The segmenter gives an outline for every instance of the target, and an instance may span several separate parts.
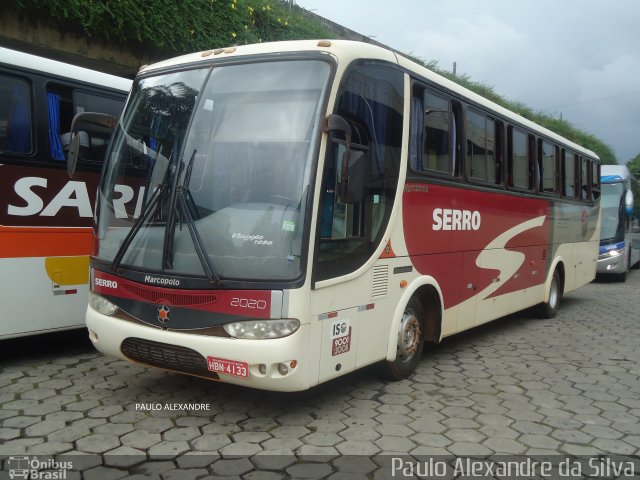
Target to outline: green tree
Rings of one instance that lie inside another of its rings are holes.
[[[635,178],[632,182],[632,189],[634,196],[634,210],[636,214],[640,214],[640,153],[627,162],[626,165],[630,172]]]

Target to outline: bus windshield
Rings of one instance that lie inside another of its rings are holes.
[[[201,68],[141,78],[134,83],[130,100],[118,126],[99,193],[97,213],[98,259],[131,268],[184,276],[245,280],[291,280],[300,276],[302,265],[302,236],[312,168],[312,156],[321,118],[321,108],[330,73],[329,63],[317,60],[288,60]]]
[[[602,183],[601,210],[601,244],[606,244],[618,241],[624,240],[625,219],[624,210],[624,192],[625,188],[623,183]]]

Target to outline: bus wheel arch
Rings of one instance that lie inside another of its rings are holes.
[[[440,289],[431,277],[416,280],[404,293],[396,309],[389,334],[387,356],[384,365],[384,373],[386,377],[396,381],[405,378],[414,371],[420,359],[425,341],[434,342],[439,342],[441,335],[442,303]]]

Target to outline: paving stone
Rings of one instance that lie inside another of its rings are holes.
[[[171,441],[188,441],[201,436],[200,430],[196,427],[178,427],[167,430],[163,434],[163,439]]]
[[[3,427],[16,428],[25,428],[37,423],[41,421],[41,417],[37,416],[24,416],[21,415],[17,416],[13,416],[3,420],[2,425]]]
[[[637,450],[637,448],[624,441],[620,440],[608,439],[595,439],[592,445],[601,450],[599,451],[615,454],[630,455],[634,454]]]
[[[136,430],[121,437],[121,441],[124,446],[145,450],[161,442],[161,435],[156,433],[150,433],[146,431],[140,430]]]
[[[129,469],[137,465],[139,465],[147,461],[146,451],[136,449],[126,446],[121,446],[107,452],[103,457],[104,459],[104,465],[108,467],[124,468]]]
[[[343,455],[368,455],[368,456],[377,454],[380,450],[374,443],[367,441],[363,441],[349,440],[337,444],[335,448]]]
[[[454,455],[461,456],[486,456],[491,454],[495,452],[485,446],[480,444],[465,442],[456,442],[446,447],[447,451]]]
[[[220,459],[215,461],[210,467],[213,474],[219,477],[239,476],[251,471],[255,468],[254,466],[248,458],[240,458],[238,459]]]
[[[286,472],[291,478],[300,479],[320,479],[329,476],[334,470],[329,464],[315,463],[307,463],[303,464],[298,464],[287,467]]]
[[[551,436],[556,439],[563,442],[577,444],[589,444],[593,440],[592,436],[585,433],[577,430],[567,429],[561,430],[556,430],[551,433]]]
[[[150,433],[161,433],[170,429],[174,426],[172,421],[168,419],[164,418],[148,418],[136,423],[134,426],[136,430],[143,430]]]
[[[587,425],[581,428],[582,431],[595,438],[610,439],[620,439],[623,435],[622,433],[614,429],[607,426],[597,425]]]
[[[91,418],[107,418],[115,415],[122,412],[123,408],[120,406],[99,406],[88,411],[87,416]]]
[[[514,439],[518,437],[520,433],[508,427],[499,425],[485,425],[479,430],[482,434],[489,438],[494,437],[501,438]]]
[[[56,395],[56,391],[53,389],[40,388],[36,388],[25,392],[21,394],[21,399],[43,400],[52,397]]]
[[[253,443],[242,443],[238,442],[236,443],[231,443],[220,449],[219,452],[223,458],[229,458],[248,457],[256,454],[262,451],[263,449],[260,445]]]
[[[58,455],[69,451],[73,449],[73,444],[65,442],[45,442],[29,447],[28,450],[29,455]]]
[[[488,438],[482,444],[487,447],[493,451],[499,454],[521,454],[525,452],[527,448],[521,443],[515,440],[506,438]]]
[[[252,463],[257,469],[266,470],[273,470],[282,471],[298,461],[296,455],[277,451],[262,451],[250,458]]]
[[[48,441],[61,442],[69,442],[71,443],[82,438],[91,435],[91,429],[83,425],[72,424],[72,425],[66,427],[58,430],[46,436]]]
[[[170,441],[166,440],[158,443],[149,448],[148,452],[151,457],[156,457],[163,458],[167,457],[172,458],[176,457],[190,450],[189,444],[185,441]]]
[[[343,441],[343,438],[334,433],[326,432],[314,432],[302,438],[302,441],[308,444],[318,446],[334,446]]]
[[[335,447],[326,447],[311,445],[303,445],[296,451],[296,455],[301,461],[310,462],[330,462],[334,458],[339,456],[339,453]]]
[[[121,445],[120,439],[116,435],[92,434],[77,440],[76,445],[78,450],[89,453],[104,453],[110,450],[113,450]]]
[[[109,435],[122,436],[135,430],[132,424],[112,423],[107,423],[109,424],[99,425],[93,429],[94,433],[104,434]]]
[[[366,475],[376,470],[377,466],[372,460],[366,457],[354,457],[350,456],[348,457],[339,457],[332,462],[333,467],[337,472],[344,473],[352,473]]]
[[[83,474],[83,478],[86,480],[117,480],[128,476],[127,470],[122,470],[115,468],[110,467],[106,467],[101,465],[85,471]]]
[[[403,437],[389,436],[382,436],[382,437],[374,441],[374,444],[381,450],[382,454],[399,453],[408,453],[414,449],[417,445],[409,439]]]
[[[289,454],[294,452],[298,449],[303,445],[302,441],[296,438],[274,438],[261,443],[261,447],[266,451],[281,450],[285,454]]]
[[[25,429],[25,436],[36,437],[45,436],[50,434],[61,429],[65,428],[66,425],[64,421],[56,420],[45,420],[38,423],[34,424],[30,426]]]
[[[0,429],[0,441],[4,442],[10,440],[20,437],[20,429],[18,428],[9,428],[3,427],[1,428]]]
[[[226,435],[220,434],[215,435],[211,435],[205,434],[192,440],[191,444],[195,450],[204,451],[217,451],[230,444],[231,442],[230,438]]]
[[[269,431],[269,434],[276,438],[299,438],[303,437],[311,432],[307,427],[299,426],[281,426]]]

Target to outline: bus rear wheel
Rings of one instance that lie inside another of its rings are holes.
[[[397,351],[395,360],[384,363],[384,373],[386,377],[392,380],[400,380],[409,376],[415,369],[420,360],[424,344],[424,337],[423,314],[422,307],[418,301],[414,296],[409,302],[405,308],[399,327],[397,341]]]
[[[562,297],[562,288],[561,277],[558,269],[556,269],[551,280],[548,293],[548,301],[544,302],[539,305],[539,313],[544,318],[554,318],[558,312]]]

